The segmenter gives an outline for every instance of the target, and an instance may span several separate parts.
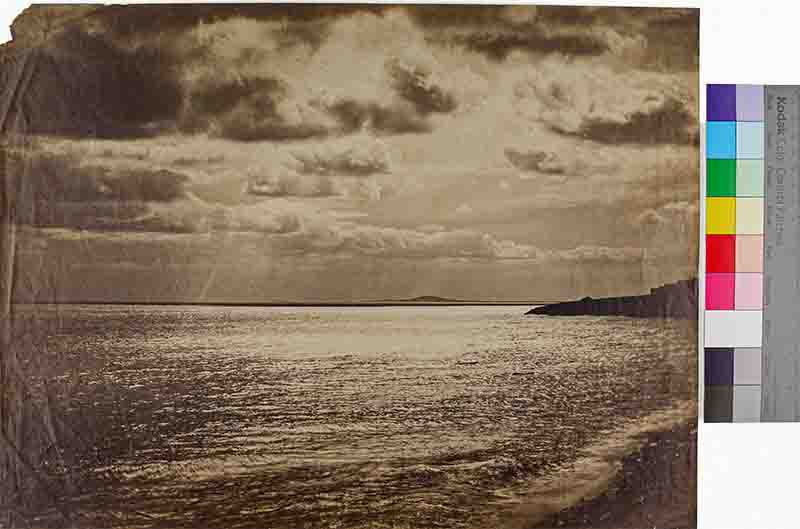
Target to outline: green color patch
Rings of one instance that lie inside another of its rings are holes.
[[[732,197],[736,196],[736,160],[732,159],[709,159],[707,162],[707,196],[712,197]]]
[[[737,196],[748,197],[759,197],[764,196],[764,183],[763,179],[764,169],[764,164],[763,160],[737,160],[736,177],[736,186]]]

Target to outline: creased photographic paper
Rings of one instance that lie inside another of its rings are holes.
[[[181,5],[34,6],[15,20],[12,42],[0,47],[0,175],[2,179],[0,406],[0,528],[272,529],[695,528],[698,199],[698,10],[689,9],[517,6],[185,4]]]

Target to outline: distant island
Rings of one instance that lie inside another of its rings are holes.
[[[692,319],[698,316],[697,278],[693,278],[651,289],[649,294],[634,296],[612,297],[595,299],[587,297],[577,301],[564,302],[545,305],[531,309],[525,314],[561,316],[588,315],[617,315],[644,318],[675,318]]]
[[[390,301],[405,303],[464,303],[468,301],[454,299],[450,299],[442,297],[430,295],[424,295],[409,299],[391,300],[387,300]]]

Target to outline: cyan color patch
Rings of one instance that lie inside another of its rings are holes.
[[[741,159],[762,159],[764,156],[764,127],[763,122],[738,122],[736,125],[736,158]]]
[[[736,122],[707,122],[707,158],[714,159],[735,159],[737,154],[737,142],[736,138],[737,130],[737,126]]]

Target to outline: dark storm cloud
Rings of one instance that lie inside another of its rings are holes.
[[[411,104],[400,104],[384,105],[373,102],[364,102],[353,99],[345,99],[328,106],[328,111],[335,117],[343,131],[349,133],[356,132],[365,128],[369,128],[377,132],[392,134],[425,133],[433,130],[430,124],[424,117],[419,115]]]
[[[236,110],[220,118],[219,122],[218,135],[223,138],[239,141],[258,141],[269,140],[274,141],[297,140],[323,136],[327,135],[327,131],[323,128],[312,124],[295,124],[287,123],[279,117],[267,111],[262,114],[252,113],[247,106],[239,106]]]
[[[103,37],[90,35],[73,28],[64,32],[28,54],[32,76],[11,112],[19,114],[5,121],[9,124],[15,124],[30,133],[110,138],[147,136],[158,132],[160,124],[168,124],[177,117],[182,101],[182,94],[168,49],[144,46],[132,51],[121,49]],[[16,88],[11,69],[6,69],[6,76],[0,73],[0,93],[8,98]]]
[[[609,46],[600,39],[590,35],[560,35],[548,36],[530,31],[521,30],[503,34],[484,32],[478,32],[468,35],[454,36],[452,41],[462,44],[471,49],[485,54],[495,60],[504,60],[510,52],[519,49],[527,51],[545,53],[561,53],[567,55],[598,55],[607,51]]]
[[[388,66],[394,89],[399,96],[412,103],[419,114],[426,115],[433,113],[446,113],[454,111],[457,106],[455,97],[434,83],[431,79],[431,72],[427,71],[421,67],[404,63],[395,59]]]
[[[42,153],[31,158],[26,170],[25,190],[37,201],[87,202],[96,201],[149,202],[170,202],[186,196],[185,185],[188,181],[187,176],[167,170],[151,169],[134,169],[114,170],[93,166],[81,166],[78,159],[74,157]]]
[[[672,98],[668,98],[655,108],[633,112],[624,123],[601,118],[587,118],[576,135],[595,141],[605,143],[638,143],[645,144],[674,143],[679,144],[694,143],[694,134],[688,129],[694,122],[692,113],[687,109],[686,105]]]
[[[695,96],[668,77],[643,71],[622,73],[606,66],[589,69],[566,70],[562,61],[541,61],[539,68],[517,83],[514,88],[515,106],[520,113],[561,135],[614,145],[625,144],[655,145],[662,144],[693,144],[697,134],[697,105]]]
[[[41,228],[68,228],[76,230],[119,232],[148,232],[189,233],[194,231],[191,225],[151,215],[147,204],[142,203],[113,201],[115,202],[34,202],[29,214],[22,214],[21,223]]]
[[[241,104],[248,103],[255,109],[260,110],[262,114],[275,115],[275,98],[284,95],[287,87],[279,80],[266,78],[249,78],[233,82],[223,82],[209,86],[201,86],[190,93],[191,110],[199,116],[216,115],[231,111]]]
[[[25,166],[15,164],[21,160],[12,160],[15,170],[24,171],[25,178],[20,193],[20,201],[28,207],[18,209],[18,218],[21,223],[41,227],[65,227],[88,230],[125,230],[132,229],[156,231],[186,231],[181,226],[148,217],[149,208],[148,203],[170,203],[187,197],[185,188],[188,178],[184,175],[165,170],[129,169],[117,171],[94,166],[81,166],[75,157],[40,153],[27,158]]]
[[[199,116],[199,124],[204,125],[198,129],[198,116],[187,116],[187,122],[192,124],[190,129],[209,132],[213,135],[237,141],[260,141],[264,140],[279,141],[304,139],[325,136],[330,132],[321,124],[304,122],[292,123],[278,112],[277,101],[283,94],[260,90],[240,97],[232,108],[217,115],[205,114]]]
[[[425,27],[432,30],[429,39],[433,41],[449,42],[482,53],[495,60],[502,61],[514,50],[547,54],[554,53],[577,56],[599,55],[609,50],[609,44],[602,36],[594,32],[593,25],[599,16],[595,9],[575,7],[516,6],[441,6],[434,10],[422,8],[411,13]]]
[[[251,4],[127,5],[107,6],[95,12],[90,18],[102,25],[103,29],[120,38],[127,38],[159,34],[166,32],[181,32],[201,24],[211,24],[237,18],[268,21],[283,20],[287,25],[286,33],[299,37],[303,35],[308,42],[318,41],[325,36],[323,26],[318,26],[339,18],[351,16],[358,13],[370,13],[381,14],[392,7],[379,5],[317,4],[262,3]]]
[[[664,71],[684,71],[696,69],[698,64],[699,9],[582,7],[562,6],[418,6],[408,11],[421,26],[429,30],[428,39],[434,42],[454,44],[482,53],[499,62],[514,50],[542,54],[561,54],[573,56],[595,56],[609,52],[617,54],[620,40],[629,40],[640,56],[627,58],[631,66]]]
[[[282,27],[265,30],[265,37],[281,48],[308,42],[318,47],[327,37],[327,26],[337,19],[359,12],[384,12],[383,6],[266,6],[113,6],[95,9],[83,19],[72,20],[68,27],[44,46],[37,46],[36,69],[20,106],[27,132],[86,137],[118,138],[146,136],[170,130],[177,124],[185,132],[204,132],[239,141],[302,139],[356,131],[367,125],[385,134],[423,133],[431,130],[424,117],[433,112],[449,112],[455,108],[454,98],[427,80],[429,75],[392,68],[399,97],[411,105],[344,99],[327,104],[305,100],[330,118],[327,123],[291,120],[280,112],[277,105],[296,96],[284,81],[244,71],[247,67],[268,59],[259,48],[241,49],[232,64],[224,64],[205,45],[187,46],[178,38],[201,23],[210,24],[233,19],[250,19],[274,22],[286,20]],[[182,83],[181,73],[198,61],[241,70],[234,81],[224,75],[210,81]],[[17,22],[16,31],[21,41],[34,30],[36,13],[34,8]],[[159,33],[158,47],[147,44],[147,35]],[[3,79],[4,92],[15,89],[10,79]]]
[[[698,10],[669,10],[651,20],[643,32],[648,42],[647,50],[642,62],[644,67],[654,69],[666,71],[697,71],[699,64],[699,23]]]
[[[418,71],[412,66],[405,66],[395,62],[388,67],[398,99],[384,103],[346,98],[331,102],[314,100],[301,102],[329,119],[325,120],[291,120],[280,111],[279,104],[285,101],[292,102],[294,95],[287,83],[271,78],[241,76],[235,81],[200,83],[190,91],[180,127],[187,132],[207,131],[225,138],[241,141],[253,141],[268,140],[275,141],[294,140],[354,133],[367,127],[378,133],[391,134],[426,133],[433,129],[426,117],[431,114],[452,112],[457,106],[454,96],[430,81],[430,73]]]
[[[306,93],[297,93],[293,78],[282,81],[283,71],[275,65],[275,54],[308,43],[316,50],[330,37],[330,27],[335,21],[359,12],[383,13],[405,9],[388,7],[310,6],[113,6],[91,10],[83,17],[76,17],[36,49],[35,72],[18,107],[23,120],[7,119],[7,123],[23,123],[26,132],[83,137],[116,138],[140,137],[175,131],[209,134],[238,141],[284,141],[351,133],[366,127],[383,134],[430,133],[429,114],[453,112],[458,105],[455,96],[433,81],[435,72],[386,57],[390,88],[384,99],[341,96],[321,101]],[[218,23],[229,23],[224,31],[234,31],[242,21],[259,21],[263,45],[228,43],[230,35],[221,32],[203,40],[190,35],[203,23],[213,32]],[[32,9],[16,24],[21,43],[34,32],[37,9]],[[4,92],[14,91],[12,79],[1,79]],[[206,76],[193,74],[198,67],[206,69]],[[310,109],[300,116],[292,108]],[[151,37],[158,32],[157,46]]]

